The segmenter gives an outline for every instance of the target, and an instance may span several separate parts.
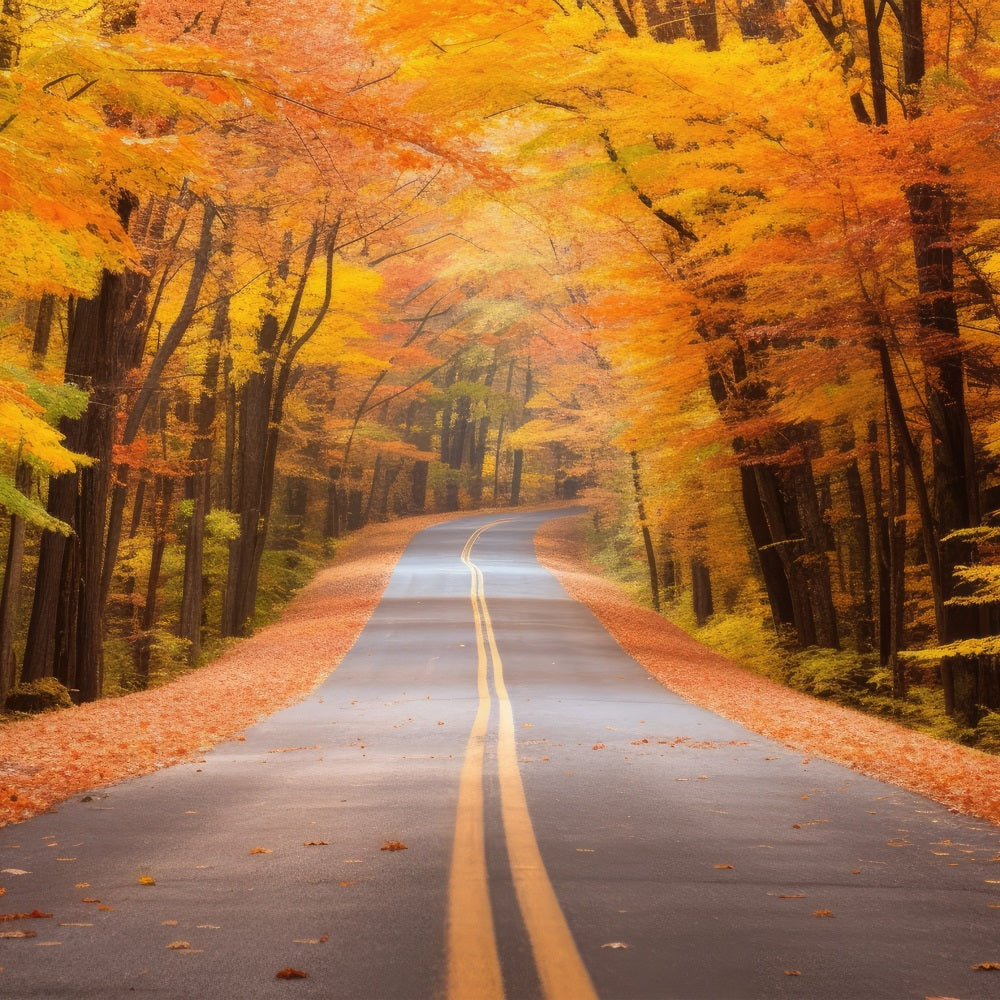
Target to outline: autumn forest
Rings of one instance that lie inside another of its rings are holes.
[[[0,599],[0,700],[32,688],[85,701],[164,683],[260,623],[355,529],[403,515],[576,500],[591,507],[594,557],[656,608],[729,655],[800,688],[1000,751],[1000,5],[993,0],[532,0],[517,3],[189,0],[3,1],[0,22],[0,487],[3,587]]]

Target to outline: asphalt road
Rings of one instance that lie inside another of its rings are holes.
[[[1000,961],[1000,830],[954,814],[930,801],[790,750],[683,701],[651,680],[533,559],[532,535],[547,514],[468,517],[421,532],[404,555],[381,604],[350,654],[314,695],[190,763],[77,798],[52,813],[0,831],[0,912],[51,912],[51,918],[0,922],[0,932],[34,930],[35,938],[0,938],[0,997],[342,998],[346,1000],[540,998],[547,1000],[661,1000],[988,998],[1000,996],[1000,971],[975,971],[972,966]],[[290,967],[308,978],[275,979]]]

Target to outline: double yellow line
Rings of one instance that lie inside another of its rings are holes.
[[[490,898],[486,863],[483,790],[485,746],[492,706],[490,687],[490,665],[498,706],[497,764],[503,826],[516,896],[530,942],[545,1000],[597,1000],[597,996],[568,926],[543,863],[534,832],[517,759],[513,713],[485,595],[483,574],[470,555],[481,534],[504,521],[495,521],[476,530],[467,541],[460,557],[471,573],[471,601],[476,630],[478,706],[466,749],[461,775],[449,886],[447,1000],[502,1000],[505,995]]]

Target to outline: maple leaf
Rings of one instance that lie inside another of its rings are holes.
[[[25,919],[30,919],[51,918],[53,914],[43,912],[37,909],[28,912],[5,914],[0,914],[0,922]]]
[[[407,845],[399,841],[386,841],[380,848],[381,851],[389,851],[391,852],[405,850],[407,849]]]
[[[271,849],[259,846],[255,846],[249,850],[248,854],[252,856],[255,855],[264,855],[273,853]]]

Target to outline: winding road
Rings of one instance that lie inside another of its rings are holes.
[[[441,524],[418,534],[400,561],[379,608],[342,664],[311,696],[193,762],[76,798],[54,812],[0,831],[0,911],[51,913],[49,917],[0,921],[0,996],[7,998],[223,998],[306,997],[399,1000],[664,1000],[984,998],[1000,996],[1000,971],[973,967],[1000,961],[1000,829],[827,762],[810,759],[685,702],[652,680],[535,560],[532,539],[538,524],[557,512],[474,516]],[[306,976],[275,978],[284,969]]]

